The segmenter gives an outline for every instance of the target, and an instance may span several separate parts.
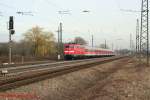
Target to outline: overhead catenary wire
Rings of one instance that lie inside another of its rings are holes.
[[[52,7],[56,8],[57,11],[56,11],[58,14],[61,13],[61,14],[68,14],[71,15],[71,10],[64,10],[64,8],[63,8],[59,5],[50,0],[44,0],[47,4],[51,5]],[[3,3],[0,3],[0,5],[4,7],[14,11],[14,13],[16,13],[21,15],[28,15],[29,13],[27,13],[27,11],[18,10],[17,8],[11,5],[8,5]],[[48,18],[46,18],[46,17],[42,16],[42,19],[45,19],[45,18],[48,19]],[[40,17],[38,16],[38,17]],[[62,10],[62,11],[61,10]],[[61,11],[61,12],[60,11]],[[31,13],[30,13],[31,14]],[[72,17],[73,17],[73,16]],[[77,22],[77,21],[76,22]]]
[[[7,8],[13,11],[13,12],[17,14],[21,14],[21,15],[30,15],[30,16],[33,16],[33,12],[30,11],[22,11],[22,10],[18,10],[16,7],[5,4],[4,3],[0,3],[1,6],[5,7],[5,8]],[[0,12],[0,16],[3,16],[1,13],[3,12]],[[4,14],[4,13],[3,14]]]
[[[62,10],[63,9],[60,5],[56,4],[49,0],[44,0],[45,2],[54,7],[58,10]]]
[[[2,3],[0,3],[0,5],[6,8],[8,8],[12,10],[17,9],[15,7]]]
[[[128,9],[120,9],[120,11],[127,12],[140,13],[141,11],[134,10]]]
[[[33,13],[34,12],[25,12],[20,11],[16,12],[17,14],[24,15],[34,16]]]
[[[121,12],[127,12],[136,13],[140,13],[142,11],[138,10],[128,9],[123,9],[121,6],[119,1],[117,0],[113,0],[115,1],[118,8]]]

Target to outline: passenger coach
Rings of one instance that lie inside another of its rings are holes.
[[[112,50],[99,48],[91,47],[78,44],[65,44],[64,47],[64,53],[65,59],[72,59],[81,58],[98,57],[110,56],[114,56],[115,55],[113,51]]]

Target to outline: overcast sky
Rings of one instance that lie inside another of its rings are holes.
[[[0,0],[0,13],[1,17],[0,15],[0,42],[7,42],[8,40],[8,35],[7,24],[9,16],[15,16],[15,27],[16,33],[13,37],[13,40],[17,40],[18,41],[22,39],[23,38],[22,34],[26,32],[29,29],[37,25],[44,28],[44,29],[48,31],[52,31],[57,39],[57,35],[56,30],[58,29],[58,25],[60,21],[63,23],[63,41],[67,42],[68,41],[72,40],[75,36],[80,36],[84,38],[89,42],[89,46],[91,43],[91,36],[93,33],[94,37],[94,45],[98,45],[102,43],[104,43],[105,38],[110,46],[113,43],[115,47],[122,48],[129,48],[129,42],[130,38],[129,38],[131,33],[133,34],[133,38],[134,40],[135,36],[136,19],[140,17],[140,13],[126,12],[121,11],[120,9],[127,9],[140,11],[141,5],[141,0]],[[24,16],[16,14],[17,11],[23,11],[27,12],[29,11],[33,12],[34,16],[30,16],[24,15]],[[63,10],[68,10],[70,14],[65,15],[61,15],[57,12]],[[87,13],[83,13],[82,11],[84,10],[88,10],[91,12]]]

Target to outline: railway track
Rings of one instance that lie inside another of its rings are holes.
[[[48,60],[46,61],[40,61],[30,62],[26,62],[22,64],[23,63],[10,64],[11,65],[7,64],[6,65],[4,64],[0,64],[0,68],[4,68],[15,67],[25,66],[30,65],[34,65],[41,64],[50,63],[59,62],[57,61]]]
[[[14,88],[24,85],[34,82],[42,80],[48,78],[54,77],[58,75],[64,74],[70,72],[71,72],[85,68],[91,67],[95,65],[104,63],[120,59],[125,57],[113,57],[109,58],[102,58],[90,59],[74,61],[67,61],[54,63],[50,63],[34,65],[27,66],[15,67],[10,67],[8,70],[9,74],[4,77],[1,77],[0,80],[0,91],[3,91]]]
[[[82,60],[68,61],[57,62],[49,63],[37,64],[27,65],[19,66],[15,66],[9,67],[11,66],[4,68],[0,68],[0,70],[7,69],[9,73],[8,75],[7,73],[7,76],[11,76],[15,74],[19,74],[20,72],[20,74],[25,72],[32,71],[37,70],[35,71],[39,70],[52,69],[56,67],[57,68],[62,67],[67,64],[71,64],[80,63],[88,61],[88,62],[92,60],[90,59],[86,59]],[[99,60],[101,59],[99,58],[93,58],[95,59],[91,59],[95,61],[95,60]],[[101,60],[106,59],[109,57],[105,57],[107,58],[102,58]]]

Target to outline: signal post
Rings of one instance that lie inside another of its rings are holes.
[[[13,16],[10,16],[9,19],[9,30],[8,28],[9,32],[9,64],[13,63],[12,62],[12,41],[11,36],[15,33],[14,26],[14,21]]]

